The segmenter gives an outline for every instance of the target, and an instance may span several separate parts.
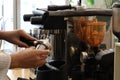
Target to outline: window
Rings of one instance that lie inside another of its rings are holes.
[[[1,13],[0,11],[1,25],[1,30],[8,31],[9,30],[13,30],[13,0],[0,0],[1,1],[0,5],[0,9]],[[1,49],[8,49],[13,50],[13,44],[10,43],[3,40],[2,43]],[[8,9],[9,7],[9,11]]]

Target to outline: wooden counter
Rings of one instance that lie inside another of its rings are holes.
[[[18,77],[25,78],[29,79],[31,76],[31,78],[35,77],[35,76],[31,70],[32,69],[12,69],[10,70],[9,70],[7,74],[10,79],[11,80],[17,80]]]

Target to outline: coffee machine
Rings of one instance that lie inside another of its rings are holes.
[[[48,6],[48,8],[46,9],[41,9],[37,8],[36,10],[33,10],[33,14],[25,14],[24,17],[24,21],[28,21],[31,22],[32,25],[37,25],[41,31],[47,31],[47,38],[51,44],[52,46],[52,52],[50,55],[50,57],[52,57],[49,63],[55,67],[59,68],[59,70],[58,72],[52,71],[52,74],[51,72],[49,73],[48,71],[48,78],[51,80],[113,80],[113,54],[114,54],[113,50],[104,50],[100,51],[99,48],[100,47],[92,47],[92,49],[88,43],[88,40],[82,39],[83,41],[80,40],[76,35],[77,35],[75,32],[75,27],[73,18],[76,17],[80,18],[83,17],[87,17],[87,20],[89,16],[107,16],[111,17],[112,15],[112,10],[110,9],[83,9],[85,8],[78,9],[75,7],[70,6],[72,5],[66,5],[64,6]],[[42,73],[38,73],[36,71],[36,80],[39,80],[39,74],[42,78],[42,80],[45,80]],[[86,35],[82,35],[88,32],[86,32],[86,31],[79,34],[81,37],[81,35],[85,37]],[[43,65],[42,70],[46,69],[46,66],[44,66]],[[91,50],[91,54],[88,54],[88,50]],[[39,35],[45,34],[44,32]],[[87,34],[88,37],[89,34]],[[40,69],[42,68],[37,68]],[[55,75],[50,75],[53,74]],[[53,78],[50,77],[52,76]],[[61,68],[62,66],[62,70]]]

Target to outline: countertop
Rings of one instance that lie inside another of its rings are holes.
[[[21,78],[29,79],[31,76],[31,78],[35,77],[34,72],[33,74],[32,69],[22,69],[24,68],[20,69],[22,68],[18,68],[16,69],[10,69],[7,74],[10,79],[11,80],[16,80],[20,77]]]

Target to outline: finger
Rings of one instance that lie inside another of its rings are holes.
[[[46,60],[42,60],[37,63],[37,67],[39,67],[43,66],[46,62]]]
[[[41,57],[40,55],[41,59],[45,59],[49,56],[47,55],[41,55]]]
[[[40,63],[40,65],[44,65],[46,62],[46,60],[42,60]]]
[[[31,47],[27,48],[27,49],[31,48],[29,49],[35,50],[35,46],[29,46]]]
[[[37,54],[40,55],[49,55],[50,51],[48,50],[38,50]]]

